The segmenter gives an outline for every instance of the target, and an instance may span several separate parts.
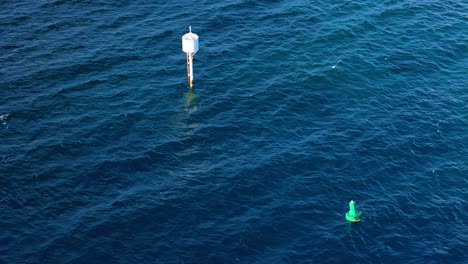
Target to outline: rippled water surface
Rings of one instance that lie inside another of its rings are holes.
[[[467,263],[468,246],[468,5],[463,1],[278,1],[256,0],[202,1],[0,1],[0,263],[324,263],[328,262],[403,263]],[[200,37],[200,50],[195,57],[195,90],[189,93],[186,80],[185,55],[181,50],[181,37],[191,26]],[[343,217],[352,198],[363,213],[362,223],[348,224]]]

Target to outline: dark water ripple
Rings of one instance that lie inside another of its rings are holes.
[[[465,263],[468,250],[468,168],[468,74],[467,24],[468,5],[460,1],[352,1],[328,3],[297,1],[217,1],[146,3],[139,1],[4,1],[0,3],[0,184],[0,263],[300,263],[345,262]],[[188,92],[180,38],[189,24],[201,37],[201,48],[195,59],[195,92]],[[350,225],[343,220],[350,199],[355,199],[365,215],[362,223]]]

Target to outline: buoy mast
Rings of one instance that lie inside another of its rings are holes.
[[[186,54],[187,74],[188,82],[191,90],[193,87],[193,81],[194,77],[193,72],[193,57],[198,50],[199,46],[199,44],[198,39],[199,39],[198,35],[192,32],[191,27],[190,25],[189,28],[189,33],[184,34],[182,37],[182,49]]]

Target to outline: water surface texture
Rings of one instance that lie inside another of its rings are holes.
[[[0,1],[0,263],[424,263],[467,263],[468,243],[468,4],[463,1],[301,1],[234,0],[222,1],[79,1],[71,0],[43,1]],[[200,37],[200,49],[195,58],[195,91],[189,93],[181,38],[190,25]],[[363,212],[362,223],[350,224],[344,220],[351,198]]]

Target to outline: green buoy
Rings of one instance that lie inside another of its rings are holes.
[[[346,220],[352,222],[357,222],[361,221],[361,218],[362,212],[357,210],[355,206],[355,203],[352,199],[349,203],[350,210],[346,214]]]

